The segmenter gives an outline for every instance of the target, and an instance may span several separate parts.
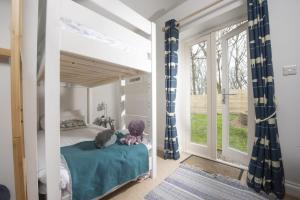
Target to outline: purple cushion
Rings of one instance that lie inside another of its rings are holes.
[[[145,125],[144,121],[140,120],[133,120],[129,123],[128,128],[128,129],[130,133],[130,135],[137,137],[138,136],[142,136],[143,134],[144,128],[145,130]]]

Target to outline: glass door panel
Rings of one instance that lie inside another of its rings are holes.
[[[249,149],[248,122],[249,115],[248,108],[249,102],[248,77],[249,73],[248,68],[248,42],[246,25],[245,25],[226,34],[222,39],[223,61],[224,65],[222,71],[222,92],[221,96],[222,100],[222,149],[221,158],[226,161],[246,165],[248,164],[249,155],[248,153]]]
[[[247,128],[248,120],[248,75],[247,69],[248,65],[247,58],[247,29],[238,34],[231,37],[227,40],[228,52],[228,76],[229,78],[228,83],[229,99],[228,103],[229,109],[229,147],[243,152],[248,152],[247,144],[248,136],[248,126]]]
[[[190,103],[185,116],[187,123],[187,135],[185,138],[185,145],[184,149],[189,153],[204,157],[211,159],[220,159],[228,162],[237,164],[248,165],[249,157],[249,150],[253,140],[254,126],[253,109],[252,94],[252,87],[248,80],[251,80],[251,72],[248,68],[248,40],[247,23],[243,21],[204,36],[188,40],[184,46],[184,61],[186,68],[184,71],[185,75],[189,79],[185,79],[187,88],[184,93],[187,97],[186,104]]]
[[[207,157],[211,157],[211,119],[211,105],[210,101],[211,91],[210,92],[211,84],[211,78],[210,56],[211,46],[210,48],[211,40],[210,35],[207,35],[190,42],[187,50],[188,54],[186,56],[188,59],[187,65],[188,64],[190,70],[189,75],[189,85],[189,94],[190,108],[189,117],[190,129],[186,144],[188,152],[197,155]]]
[[[203,41],[193,45],[190,50],[191,56],[191,89],[190,87],[191,93],[191,142],[203,145],[207,145],[208,122],[207,89],[207,41]]]

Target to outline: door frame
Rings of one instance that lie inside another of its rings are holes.
[[[254,139],[254,135],[249,133],[254,133],[254,115],[253,98],[248,98],[248,138],[247,139],[248,153],[237,150],[230,147],[229,142],[229,106],[223,106],[227,104],[222,104],[222,155],[226,157],[230,162],[237,163],[247,166],[249,162],[251,154],[251,149]],[[223,55],[227,55],[222,57],[222,63],[226,66],[228,65],[227,61],[227,57],[228,49],[226,43],[228,39],[244,31],[247,31],[248,24],[246,23],[232,30],[222,37],[221,40]],[[248,77],[248,81],[247,85],[248,91],[248,97],[253,96],[252,83],[252,79],[250,66],[249,51],[249,43],[247,42],[247,53],[248,67],[247,71]],[[222,82],[223,80],[222,88],[222,92],[224,89],[226,93],[230,93],[226,89],[228,86],[228,76],[226,76],[228,71],[228,67],[223,67],[222,76]],[[227,94],[225,97],[225,102],[229,102],[229,97]],[[246,42],[248,39],[248,31],[247,36]]]
[[[215,43],[215,32],[204,35],[197,36],[185,41],[183,45],[183,53],[184,57],[183,62],[184,66],[188,66],[187,70],[185,75],[187,76],[186,88],[188,88],[185,92],[186,99],[187,103],[185,119],[186,123],[186,132],[189,133],[185,135],[184,147],[184,151],[192,154],[211,159],[216,159],[216,134],[208,134],[216,131],[216,126],[213,125],[214,120],[216,120],[216,104],[216,96],[211,94],[216,93],[216,89],[215,85],[216,81],[216,77],[211,75],[216,73],[215,66],[212,62],[212,60],[215,60],[215,45],[210,45]],[[191,82],[190,84],[191,77],[190,68],[191,64],[190,55],[190,48],[194,45],[203,41],[207,41],[207,76],[208,80],[207,85],[207,114],[208,118],[207,133],[207,146],[205,145],[193,143],[191,141],[191,96],[190,92]]]
[[[242,168],[247,170],[247,165],[240,165],[235,163],[231,163],[217,158],[217,123],[211,123],[216,122],[217,118],[217,95],[211,95],[211,103],[210,108],[212,113],[210,118],[211,122],[210,130],[214,133],[209,140],[211,148],[207,154],[192,151],[189,147],[189,144],[191,136],[191,123],[190,119],[191,115],[190,101],[191,103],[190,88],[190,61],[189,48],[192,42],[195,44],[197,40],[206,36],[210,35],[210,44],[216,44],[216,32],[223,28],[240,22],[246,20],[246,18],[241,18],[243,19],[236,20],[223,26],[219,26],[204,32],[182,40],[181,45],[180,52],[182,56],[183,54],[180,64],[186,67],[182,70],[182,74],[186,82],[184,88],[188,88],[183,91],[183,94],[185,97],[182,103],[186,105],[184,112],[182,112],[185,125],[182,127],[185,134],[182,136],[183,151],[192,154],[207,158],[211,160],[217,161],[221,163],[225,163],[229,165]],[[251,156],[251,149],[253,145],[254,137],[255,120],[253,116],[253,119],[248,119],[248,124],[253,124],[252,129],[248,129],[248,133],[252,133],[248,138],[249,160]],[[217,94],[217,85],[216,76],[211,76],[210,85],[212,86],[210,91],[214,94]],[[212,45],[211,46],[210,50],[210,54],[211,60],[207,62],[210,62],[216,60],[216,45]],[[248,102],[248,112],[254,116],[253,98],[250,98]],[[216,64],[210,63],[211,74],[216,74]],[[253,97],[252,83],[248,90],[249,97]],[[252,80],[251,71],[252,70],[248,70],[248,80]],[[243,26],[247,26],[247,21]],[[247,51],[249,52],[249,46]],[[248,54],[248,60],[249,58],[249,53]],[[240,27],[235,28],[239,29]]]

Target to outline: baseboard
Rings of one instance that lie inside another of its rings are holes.
[[[290,181],[286,181],[285,184],[286,193],[293,196],[298,197],[300,197],[300,184],[298,183],[297,183]]]

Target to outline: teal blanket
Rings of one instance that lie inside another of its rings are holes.
[[[66,161],[71,174],[72,184],[72,194],[73,200],[86,200],[101,196],[108,192],[115,187],[119,185],[134,179],[143,174],[149,171],[149,165],[148,150],[144,144],[139,144],[130,146],[117,144],[117,143],[103,149],[97,149],[93,141],[89,141],[83,142],[74,145],[63,147],[61,149],[61,153],[64,157]]]

